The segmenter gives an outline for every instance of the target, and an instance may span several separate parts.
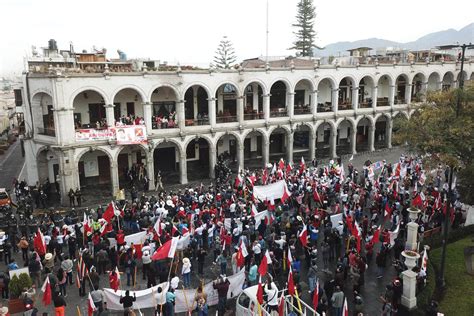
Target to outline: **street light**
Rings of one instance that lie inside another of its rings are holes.
[[[454,167],[450,165],[449,186],[448,191],[446,212],[444,220],[443,237],[442,248],[442,252],[439,276],[436,283],[440,288],[445,289],[445,268],[446,252],[448,235],[449,217],[450,219],[449,212],[451,212],[451,205],[454,204],[453,198],[452,185],[454,174]],[[456,107],[456,118],[458,117],[461,105],[461,92],[464,86],[464,77],[463,73],[465,54],[466,49],[470,49],[474,48],[473,44],[469,43],[460,45],[459,44],[453,45],[446,45],[436,47],[442,50],[450,50],[456,48],[461,48],[462,51],[461,56],[461,63],[459,84],[459,88],[461,91],[457,94]]]

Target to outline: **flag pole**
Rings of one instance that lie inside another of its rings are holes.
[[[298,293],[297,287],[295,285],[295,293],[297,300],[299,311],[301,315],[303,315],[301,303]]]
[[[78,305],[76,305],[77,309],[77,315],[80,316],[81,316],[81,314],[80,309]]]

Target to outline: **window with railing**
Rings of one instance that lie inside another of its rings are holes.
[[[373,104],[372,98],[368,98],[364,100],[361,100],[359,103],[359,108],[371,108]]]
[[[389,103],[388,97],[379,97],[381,98],[377,98],[377,107],[382,106],[387,106],[391,105]]]
[[[222,123],[237,122],[237,116],[229,114],[223,113],[219,114],[218,114],[216,118],[216,123]]]

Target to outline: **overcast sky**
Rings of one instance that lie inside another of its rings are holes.
[[[117,58],[116,49],[122,49],[129,58],[146,57],[172,63],[207,65],[211,62],[219,40],[225,35],[233,42],[239,60],[265,54],[265,36],[266,0],[91,0],[0,0],[0,19],[2,26],[0,45],[0,76],[21,73],[23,66],[23,57],[31,52],[31,45],[43,48],[51,37],[57,40],[59,48],[66,49],[71,41],[76,51],[90,50],[93,45],[107,48],[109,58]],[[339,41],[351,41],[373,37],[402,42],[412,41],[428,33],[452,28],[459,29],[471,23],[474,10],[474,0],[447,1],[379,0],[315,0],[317,16],[316,20],[317,44],[322,46]],[[292,54],[288,49],[294,40],[292,24],[295,20],[297,0],[269,0],[269,56]]]

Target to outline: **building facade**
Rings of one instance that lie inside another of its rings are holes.
[[[428,92],[456,87],[461,74],[466,81],[472,79],[474,68],[469,61],[464,63],[464,73],[460,73],[460,62],[435,62],[381,64],[375,63],[351,66],[327,65],[314,64],[308,67],[286,67],[242,68],[230,70],[184,70],[179,67],[169,71],[151,71],[145,66],[139,71],[111,71],[108,65],[98,71],[76,72],[56,70],[50,66],[47,72],[30,70],[24,74],[22,90],[26,132],[24,136],[28,182],[58,181],[63,199],[69,190],[97,183],[108,184],[112,193],[124,186],[120,183],[127,169],[136,164],[145,166],[152,188],[157,170],[170,171],[176,181],[184,184],[196,179],[188,178],[188,171],[198,169],[213,178],[217,156],[226,152],[235,160],[238,167],[257,166],[261,167],[282,156],[288,161],[299,161],[302,156],[310,160],[316,157],[330,157],[391,147],[394,122],[398,119],[409,119]],[[147,141],[124,145],[108,134],[108,128],[116,126],[118,121],[120,126],[143,125]]]

